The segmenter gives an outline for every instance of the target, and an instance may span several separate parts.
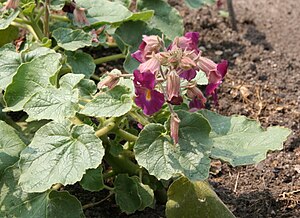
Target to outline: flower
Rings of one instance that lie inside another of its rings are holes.
[[[10,9],[17,9],[19,5],[20,0],[8,0],[6,4],[2,9],[2,11]]]
[[[154,74],[150,72],[145,72],[141,73],[139,70],[135,70],[134,73],[134,80],[135,92],[136,96],[135,101],[136,105],[140,107],[146,115],[150,115],[160,110],[165,101],[164,96],[163,94],[155,90],[154,89],[156,83]]]
[[[217,94],[216,90],[221,83],[227,72],[228,65],[228,61],[227,60],[223,60],[218,64],[215,63],[211,60],[207,58],[201,57],[200,60],[200,69],[204,71],[208,77],[209,83],[206,88],[206,95],[208,96],[212,94],[215,105],[219,104],[218,103],[217,98]]]
[[[225,60],[223,60],[218,64],[209,59],[204,57],[200,57],[199,64],[200,69],[204,72],[205,72],[208,78],[210,84],[211,83],[217,83],[223,79],[227,71],[228,66],[228,62]]]
[[[166,92],[168,97],[167,101],[171,104],[175,105],[179,105],[183,102],[183,98],[180,95],[180,78],[175,71],[171,71],[167,76],[167,81]]]
[[[90,24],[85,14],[85,8],[83,8],[75,7],[74,12],[73,10],[74,19],[75,23],[79,25],[80,26],[89,26]]]
[[[110,89],[112,89],[118,84],[120,77],[120,75],[111,73],[108,73],[106,77],[98,83],[97,87],[99,88],[97,89],[101,89],[105,86],[106,86]]]
[[[175,45],[180,48],[184,50],[190,51],[194,51],[197,55],[200,51],[198,48],[199,38],[199,33],[197,32],[187,32],[184,36],[180,37],[176,37],[173,42],[170,46],[168,50],[172,50],[172,49]]]
[[[195,69],[188,69],[190,70],[186,70],[179,74],[180,77],[185,79],[189,81],[196,77],[197,72],[196,71]]]
[[[143,63],[140,64],[138,68],[139,71],[141,72],[145,72],[150,71],[151,73],[155,73],[159,71],[160,69],[160,62],[159,60],[154,53],[153,53],[151,58]]]
[[[179,128],[180,120],[177,114],[176,113],[172,113],[171,115],[170,126],[170,134],[173,140],[175,145],[178,143],[179,137]]]
[[[192,98],[192,100],[189,105],[189,106],[192,110],[195,109],[200,109],[205,108],[205,104],[207,100],[204,96],[201,90],[197,87],[196,88],[196,84],[193,84],[189,87],[188,88],[187,93],[188,97]]]
[[[146,61],[150,58],[153,53],[155,54],[158,53],[162,45],[162,40],[160,37],[153,35],[149,36],[143,35],[143,40],[139,47],[139,50],[130,55],[134,58],[141,63],[145,62]]]

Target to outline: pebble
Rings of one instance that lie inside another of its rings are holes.
[[[215,51],[215,54],[219,56],[221,56],[223,53],[223,51],[217,50],[219,51]]]
[[[235,58],[239,56],[241,54],[237,53],[234,53],[233,56],[233,58]]]

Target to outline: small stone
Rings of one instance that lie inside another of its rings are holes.
[[[239,55],[239,53],[234,53],[233,56],[233,58],[237,58]]]
[[[215,51],[215,54],[219,56],[221,56],[223,53],[223,51],[217,50],[219,51]]]

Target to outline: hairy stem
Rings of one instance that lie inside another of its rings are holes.
[[[95,135],[98,137],[100,137],[106,134],[112,130],[114,127],[115,129],[116,123],[114,122],[110,122],[108,123],[103,127],[95,132]]]
[[[50,7],[49,9],[50,5],[50,0],[45,0],[45,12],[44,27],[44,33],[47,38],[49,38],[49,21]]]
[[[126,157],[122,155],[119,155],[116,157],[108,153],[104,156],[104,159],[113,169],[116,174],[121,173],[127,173],[130,175],[138,175],[140,167],[136,164],[135,164]]]
[[[70,22],[71,21],[68,17],[54,14],[50,14],[50,18],[53,19],[60,20],[58,21]]]
[[[33,17],[31,16],[30,15],[31,25],[34,31],[38,37],[41,42],[44,37],[44,35],[39,26],[35,21]]]
[[[149,121],[137,112],[135,111],[130,111],[128,114],[134,119],[138,122],[142,124],[144,126],[150,123]]]

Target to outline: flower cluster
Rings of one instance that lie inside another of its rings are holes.
[[[159,37],[154,35],[148,36],[143,36],[143,40],[137,51],[132,54],[133,58],[140,62],[139,66],[134,72],[134,83],[136,96],[135,101],[136,105],[140,107],[146,115],[150,115],[160,110],[164,103],[167,102],[171,109],[171,136],[176,144],[178,141],[178,128],[180,121],[177,115],[172,109],[171,105],[181,105],[185,96],[190,100],[189,107],[194,111],[205,107],[206,99],[207,96],[212,96],[216,105],[217,103],[217,94],[216,90],[221,83],[227,71],[228,63],[225,59],[218,64],[207,58],[202,56],[198,47],[199,37],[199,33],[195,32],[187,32],[184,36],[175,38],[171,45],[165,47],[163,40]],[[198,88],[194,79],[200,70],[204,72],[208,79],[209,83],[206,87],[205,94]],[[182,81],[186,81],[187,85],[182,86]],[[182,93],[186,93],[184,96]]]
[[[201,55],[201,51],[198,49],[199,33],[195,32],[188,32],[182,37],[176,37],[169,47],[165,48],[163,40],[157,36],[143,36],[143,40],[137,51],[132,54],[133,58],[140,62],[138,69],[134,72],[134,81],[136,93],[136,97],[135,101],[138,106],[142,108],[145,114],[150,115],[160,110],[161,107],[165,101],[173,105],[180,105],[183,101],[182,88],[186,89],[187,97],[191,99],[189,107],[199,109],[204,108],[206,102],[206,98],[202,92],[193,81],[198,71],[202,70],[207,76],[209,83],[206,88],[206,96],[212,96],[216,104],[217,102],[217,94],[216,89],[221,83],[227,71],[228,62],[224,60],[217,64],[211,60]],[[185,87],[181,87],[181,80],[185,80],[190,83]],[[166,84],[164,89],[165,81]]]

